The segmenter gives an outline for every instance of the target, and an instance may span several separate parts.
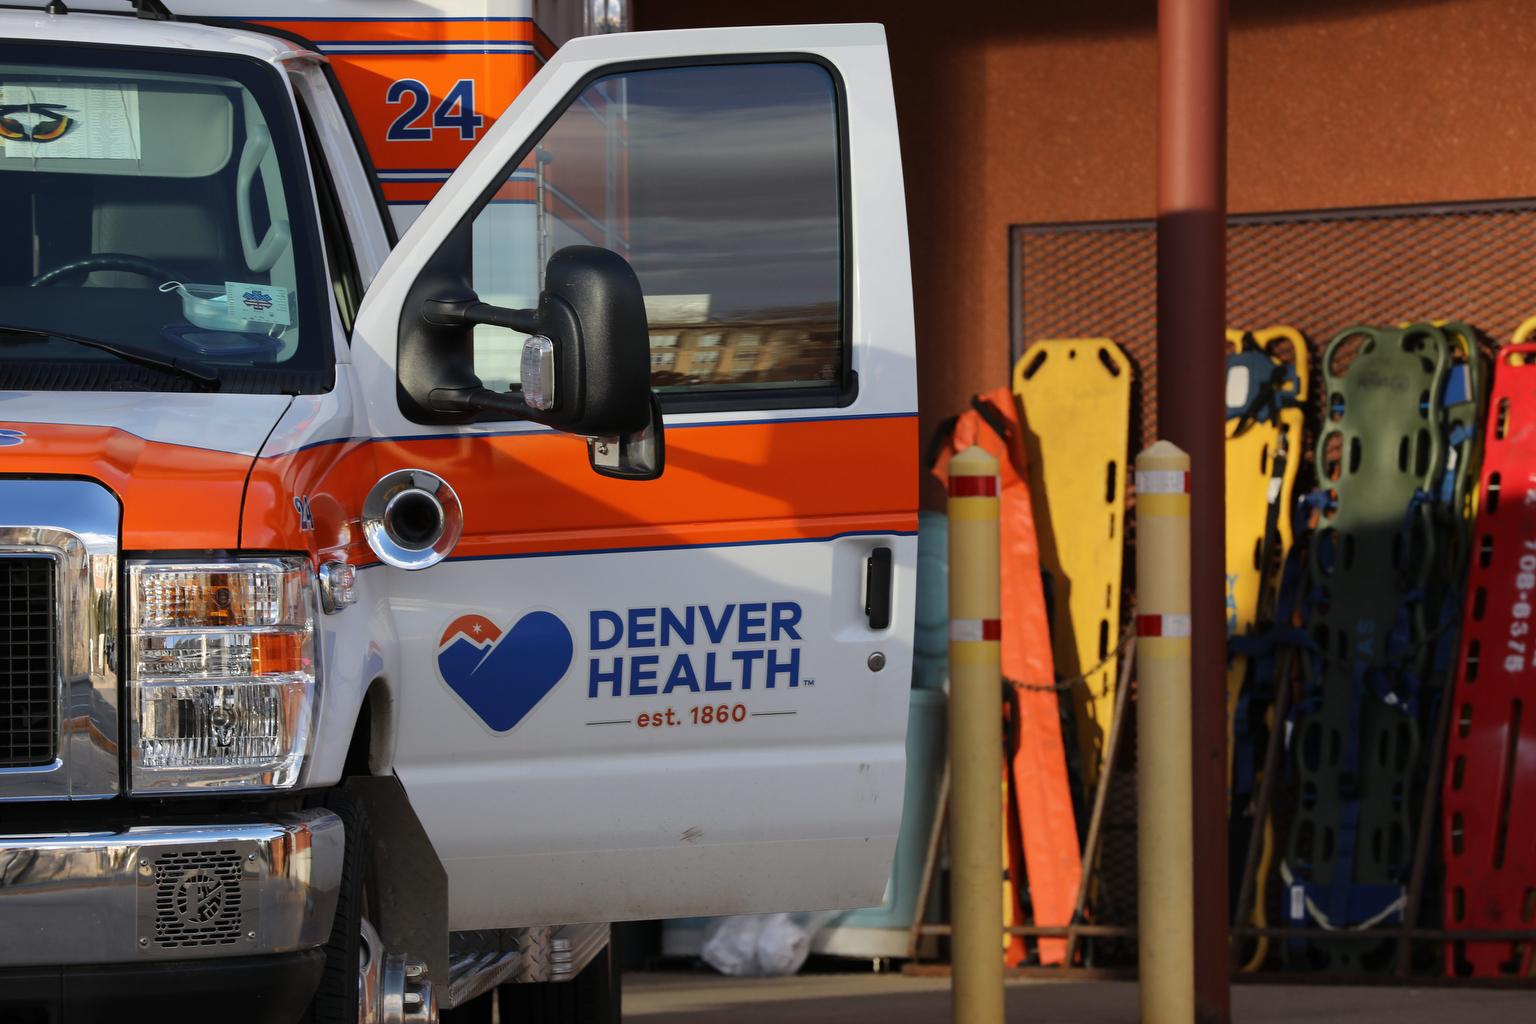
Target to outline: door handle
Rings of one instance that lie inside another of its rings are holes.
[[[889,627],[891,619],[892,575],[892,552],[890,547],[880,547],[872,550],[866,561],[865,596],[865,612],[871,629],[882,630]]]

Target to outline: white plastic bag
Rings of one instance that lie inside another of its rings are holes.
[[[842,913],[834,911],[795,914],[785,913],[740,916],[714,919],[705,926],[701,954],[704,960],[724,975],[749,977],[794,975],[807,960],[813,936]]]

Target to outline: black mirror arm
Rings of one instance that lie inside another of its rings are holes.
[[[512,309],[484,303],[475,298],[452,300],[434,299],[423,302],[421,314],[423,321],[437,327],[461,327],[481,324],[500,327],[530,335],[541,333],[541,322],[538,309]]]
[[[424,322],[435,327],[459,328],[482,324],[501,327],[530,335],[540,333],[540,318],[536,309],[510,309],[489,304],[472,297],[463,299],[431,299],[423,303],[421,317]],[[467,388],[435,389],[432,395],[432,407],[441,412],[487,412],[511,418],[535,418],[519,394],[499,392],[480,386]]]
[[[430,405],[434,411],[445,413],[483,412],[495,414],[503,418],[528,419],[538,420],[537,414],[527,406],[520,394],[513,392],[499,392],[480,386],[456,388],[436,388],[431,392]]]

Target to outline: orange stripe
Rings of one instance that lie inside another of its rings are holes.
[[[543,553],[792,540],[863,531],[910,532],[916,529],[916,417],[688,427],[667,432],[667,467],[662,479],[643,483],[611,480],[590,471],[582,440],[561,434],[395,440],[329,445],[257,460],[244,509],[244,545],[281,551],[307,547],[363,565],[372,561],[355,520],[365,495],[380,475],[398,468],[425,468],[442,475],[457,492],[465,508],[465,532],[454,557],[494,557]],[[291,501],[297,494],[309,498],[315,533],[301,535]]]
[[[444,182],[438,181],[405,182],[384,180],[380,182],[385,201],[392,203],[428,203],[437,193]]]
[[[250,457],[152,441],[109,427],[17,423],[28,434],[27,444],[5,449],[0,474],[94,477],[114,491],[124,505],[123,546],[129,550],[248,549],[298,551],[365,564],[373,561],[356,522],[367,489],[385,472],[413,465],[440,473],[457,489],[466,510],[466,535],[454,555],[468,557],[793,540],[862,531],[909,532],[916,530],[916,417],[882,419],[733,425],[676,429],[668,433],[668,468],[661,480],[644,483],[614,481],[591,472],[581,440],[559,434],[339,443],[256,460],[242,517],[241,496]],[[303,532],[292,499],[307,497],[315,528]]]
[[[28,476],[56,475],[95,478],[115,492],[123,506],[123,548],[130,550],[189,550],[235,548],[239,541],[238,532],[242,491],[252,457],[144,440],[112,427],[15,423],[28,434],[26,443],[5,449],[0,459],[0,474]]]

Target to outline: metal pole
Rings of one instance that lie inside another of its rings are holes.
[[[1157,363],[1158,434],[1189,453],[1194,483],[1190,501],[1191,531],[1196,540],[1191,551],[1192,689],[1191,693],[1194,902],[1195,1020],[1203,1024],[1226,1024],[1230,1020],[1228,900],[1224,576],[1224,371],[1225,289],[1227,0],[1159,0],[1158,358]],[[1142,886],[1163,884],[1143,874]]]
[[[1190,459],[1168,441],[1159,441],[1138,455],[1135,462],[1137,505],[1137,814],[1139,992],[1142,1024],[1190,1024],[1195,1019],[1194,890],[1191,774]]]
[[[949,547],[950,681],[948,729],[951,776],[950,813],[953,1020],[966,1024],[1003,1024],[1002,820],[998,800],[1003,764],[1000,604],[998,460],[975,445],[953,457],[949,464]]]

